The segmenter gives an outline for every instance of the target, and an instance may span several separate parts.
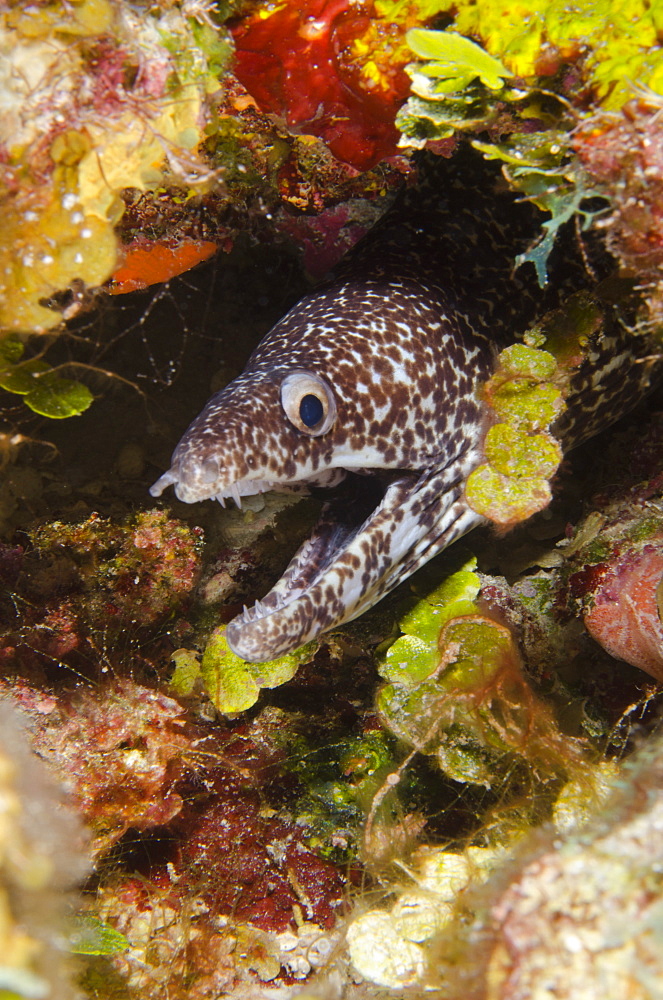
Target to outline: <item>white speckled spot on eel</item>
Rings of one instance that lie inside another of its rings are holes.
[[[277,584],[262,600],[227,625],[230,648],[248,661],[268,661],[361,614],[460,535],[482,521],[465,503],[462,485],[481,460],[487,417],[478,390],[491,374],[497,353],[575,289],[591,284],[580,255],[570,260],[567,247],[556,250],[558,272],[542,292],[529,265],[514,272],[513,262],[537,234],[542,216],[501,188],[499,174],[468,154],[437,166],[425,192],[408,193],[343,263],[337,274],[296,305],[264,338],[239,378],[211,398],[174,450],[171,467],[150,490],[155,497],[171,484],[182,502],[232,498],[296,486],[333,487],[345,480],[344,497],[333,499]],[[560,431],[567,447],[612,421],[637,400],[647,383],[647,366],[634,364],[635,354],[648,352],[640,338],[627,337],[616,311],[607,305],[601,340],[577,374]],[[370,476],[372,507],[360,496]],[[347,499],[355,487],[358,500]]]

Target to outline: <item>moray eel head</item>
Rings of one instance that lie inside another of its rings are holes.
[[[457,382],[453,351],[450,359],[439,302],[423,308],[421,289],[415,289],[419,321],[409,320],[406,333],[384,320],[385,289],[379,294],[381,320],[367,333],[365,320],[344,324],[340,319],[330,338],[320,335],[320,293],[302,304],[271,331],[250,360],[246,372],[211,399],[186,432],[173,455],[171,467],[150,489],[155,497],[172,484],[179,499],[190,503],[213,497],[223,502],[270,490],[305,490],[309,487],[337,487],[313,531],[291,561],[283,577],[264,598],[229,624],[226,635],[231,648],[246,660],[260,662],[280,656],[325,631],[361,614],[458,534],[470,527],[472,519],[461,503],[462,481],[477,458],[471,447],[480,413],[469,380]],[[327,294],[336,317],[347,315],[355,293],[363,303],[372,290],[330,289]],[[481,361],[481,346],[468,347],[465,362]],[[401,311],[409,292],[401,286],[389,289],[390,298],[402,296]],[[449,389],[453,390],[454,406],[449,406]]]
[[[214,497],[224,505],[228,497],[241,506],[241,497],[276,489],[295,489],[304,485],[330,486],[343,479],[344,471],[331,466],[346,459],[342,445],[334,447],[338,435],[330,434],[337,417],[336,396],[326,380],[312,372],[296,369],[243,376],[214,396],[188,430],[173,454],[171,467],[152,488],[152,495],[157,496],[169,485],[174,485],[176,496],[187,504]],[[324,435],[324,443],[317,440]]]

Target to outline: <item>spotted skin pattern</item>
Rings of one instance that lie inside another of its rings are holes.
[[[156,497],[171,483],[181,501],[246,496],[269,488],[342,487],[269,595],[228,624],[226,635],[231,648],[249,662],[268,661],[361,614],[451,542],[484,520],[464,502],[463,484],[480,461],[488,417],[478,391],[493,372],[497,353],[573,290],[589,284],[580,254],[574,261],[561,249],[559,274],[542,293],[529,266],[514,272],[513,260],[531,241],[540,223],[533,210],[500,189],[499,175],[469,156],[435,166],[419,192],[409,192],[345,261],[337,274],[298,304],[265,336],[240,377],[210,399],[178,444],[169,469],[151,489]],[[607,309],[604,330],[589,362],[578,371],[560,432],[569,446],[632,406],[647,380],[646,365],[633,366],[635,341],[624,336],[619,319]],[[329,431],[314,437],[291,424],[281,403],[281,382],[292,372],[312,373],[326,381],[335,399],[336,417]],[[380,488],[370,507],[362,497],[362,486],[370,480]]]

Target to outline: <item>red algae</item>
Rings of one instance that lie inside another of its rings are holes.
[[[181,756],[189,741],[183,733],[183,710],[177,702],[162,694],[125,679],[99,689],[90,689],[62,695],[44,709],[39,689],[22,688],[21,705],[31,715],[35,729],[34,748],[50,762],[67,783],[83,817],[93,833],[93,853],[97,856],[104,853],[130,829],[145,830],[166,824],[181,810],[182,799],[173,786],[182,772]]]
[[[265,930],[283,931],[294,923],[296,913],[325,927],[333,926],[344,896],[344,879],[335,865],[317,856],[303,842],[304,830],[295,824],[289,824],[276,817],[263,814],[260,791],[245,777],[222,766],[207,774],[205,784],[211,796],[197,817],[187,806],[172,829],[182,829],[182,842],[177,857],[171,862],[172,868],[185,885],[197,884],[202,897],[214,915],[232,914],[235,921],[250,923]]]
[[[409,82],[401,66],[393,63],[386,86],[369,87],[353,60],[351,45],[371,28],[374,11],[371,3],[350,4],[349,0],[309,0],[303,5],[283,4],[270,11],[262,8],[236,25],[233,31],[236,48],[235,74],[264,111],[280,116],[290,128],[320,137],[337,158],[360,170],[368,169],[382,159],[396,154],[399,135],[394,123],[396,112],[409,91]]]

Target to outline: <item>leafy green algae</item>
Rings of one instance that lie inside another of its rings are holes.
[[[377,695],[377,707],[386,728],[419,752],[435,758],[443,773],[456,781],[496,788],[517,771],[520,781],[527,772],[543,786],[574,773],[582,758],[578,747],[560,733],[551,709],[538,697],[527,680],[514,636],[502,623],[484,614],[480,602],[480,581],[474,560],[470,560],[416,605],[398,623],[404,633],[382,655],[378,670],[387,682]]]
[[[663,96],[663,51],[659,45],[663,26],[663,10],[660,5],[643,0],[580,0],[570,5],[564,0],[523,0],[507,7],[499,0],[482,0],[478,3],[453,3],[449,0],[440,0],[439,12],[454,10],[455,14],[451,27],[461,34],[478,38],[489,53],[504,62],[514,76],[528,78],[548,75],[565,62],[579,61],[584,82],[595,91],[604,109],[616,110],[633,97],[633,84],[637,83]]]
[[[17,337],[11,336],[0,342],[0,388],[23,397],[25,404],[34,412],[52,419],[60,419],[81,414],[92,404],[93,396],[88,387],[74,380],[60,378],[47,363],[37,358],[22,361],[24,346]]]
[[[609,207],[609,191],[594,181],[575,155],[573,135],[578,125],[621,110],[636,94],[650,94],[656,103],[663,95],[663,49],[660,44],[663,16],[660,6],[643,0],[606,0],[599,4],[586,0],[569,5],[562,0],[525,0],[507,9],[497,0],[458,3],[440,0],[436,13],[454,15],[445,31],[409,31],[407,40],[420,61],[406,67],[412,81],[412,95],[397,116],[403,146],[419,148],[430,140],[446,139],[461,131],[478,136],[473,143],[487,158],[499,160],[512,187],[550,215],[540,239],[517,259],[516,264],[532,263],[541,286],[545,284],[548,258],[560,226],[571,219],[579,219],[584,230]]]
[[[257,702],[261,688],[272,688],[282,685],[293,678],[299,666],[311,655],[314,645],[310,643],[289,654],[267,663],[249,663],[230,650],[225,635],[225,627],[220,627],[213,632],[203,654],[201,666],[202,679],[210,699],[218,711],[225,714],[232,714],[245,711]]]
[[[507,526],[525,519],[548,505],[552,496],[549,482],[561,462],[562,452],[560,444],[547,429],[563,407],[560,372],[555,357],[547,351],[521,344],[515,344],[501,352],[496,372],[486,385],[484,391],[485,400],[499,421],[489,428],[484,445],[486,461],[477,467],[468,478],[465,489],[466,499],[473,509],[497,524]]]
[[[421,72],[435,81],[434,88],[436,93],[452,93],[464,89],[476,79],[490,89],[497,90],[502,88],[504,79],[511,75],[499,60],[489,55],[475,43],[459,34],[447,31],[436,31],[414,28],[409,31],[406,37],[407,43],[417,56],[431,61]]]

